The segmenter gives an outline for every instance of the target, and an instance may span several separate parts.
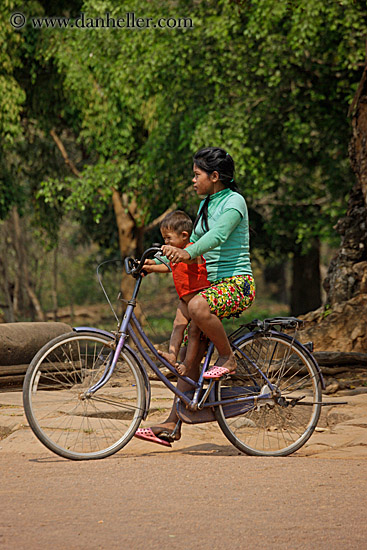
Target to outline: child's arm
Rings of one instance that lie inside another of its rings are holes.
[[[169,268],[165,265],[161,263],[158,264],[157,265],[153,259],[148,259],[144,261],[144,266],[143,268],[146,273],[150,273],[154,272],[159,273],[167,273],[169,272]]]

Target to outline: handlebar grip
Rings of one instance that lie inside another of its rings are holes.
[[[126,273],[129,275],[131,275],[133,271],[133,267],[132,269],[131,264],[133,262],[133,258],[129,257],[126,257],[124,261],[124,265]]]
[[[145,251],[139,261],[131,257],[126,257],[124,261],[124,266],[127,274],[132,276],[136,278],[142,272],[144,263],[146,258],[150,255],[152,255],[159,250],[160,252],[160,247],[152,247],[146,250]]]

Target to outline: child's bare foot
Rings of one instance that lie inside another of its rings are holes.
[[[157,350],[160,355],[169,363],[176,368],[177,358],[174,353],[164,352]]]
[[[175,367],[178,373],[182,376],[187,376],[189,371],[188,367],[183,363],[177,363],[176,362]]]

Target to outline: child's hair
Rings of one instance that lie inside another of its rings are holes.
[[[160,229],[164,228],[165,229],[173,231],[176,233],[180,233],[184,231],[188,232],[190,236],[193,228],[193,223],[190,217],[185,212],[180,210],[176,210],[166,215],[163,219],[160,224]]]
[[[232,158],[229,153],[222,149],[217,147],[207,147],[200,150],[194,155],[193,160],[194,164],[200,169],[206,172],[210,176],[215,171],[217,171],[219,175],[219,179],[225,187],[229,188],[233,191],[240,192],[236,184],[234,177],[235,166]],[[194,230],[201,217],[202,228],[206,231],[209,231],[207,215],[208,217],[208,211],[209,195],[205,201],[194,223]]]

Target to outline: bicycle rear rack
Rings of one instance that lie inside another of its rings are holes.
[[[249,322],[242,325],[236,330],[232,333],[229,336],[230,341],[235,339],[243,334],[248,332],[261,331],[266,331],[273,327],[279,327],[280,330],[286,330],[293,329],[297,330],[303,326],[304,321],[295,317],[276,317],[272,318],[267,318],[263,320],[255,319]]]

